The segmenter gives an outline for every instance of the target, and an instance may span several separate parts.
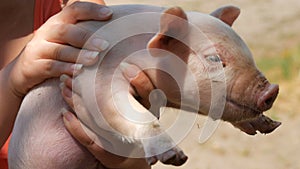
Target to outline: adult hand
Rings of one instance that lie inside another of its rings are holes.
[[[110,153],[106,151],[95,143],[93,138],[90,138],[85,132],[81,126],[80,122],[73,113],[67,111],[63,113],[63,119],[66,127],[71,134],[76,139],[92,153],[104,166],[109,168],[130,169],[148,169],[152,168],[148,164],[145,159],[139,159],[127,158],[115,155]],[[134,96],[139,96],[140,100],[143,104],[150,105],[148,99],[150,93],[154,88],[150,80],[145,73],[141,71],[136,65],[128,65],[123,71],[124,75],[135,89],[134,91],[131,91]],[[74,89],[72,94],[72,78],[66,75],[62,75],[60,79],[62,82],[61,87],[63,96],[67,103],[74,109],[73,97],[80,97],[80,93],[76,93]],[[74,100],[80,100],[79,98]]]
[[[98,60],[97,56],[99,52],[106,49],[110,45],[99,37],[94,36],[92,40],[89,40],[90,43],[86,44],[86,42],[91,36],[93,32],[90,32],[75,25],[78,21],[87,20],[105,20],[110,19],[112,15],[112,11],[107,7],[93,3],[85,2],[74,2],[74,3],[66,7],[59,13],[50,18],[47,22],[34,33],[34,37],[26,46],[16,60],[12,63],[11,70],[9,74],[9,82],[11,90],[18,96],[22,97],[34,86],[42,82],[46,79],[54,77],[58,77],[62,74],[66,74],[70,75],[79,73],[83,65],[89,65],[93,64]],[[81,59],[77,60],[80,50],[85,57],[81,57]]]

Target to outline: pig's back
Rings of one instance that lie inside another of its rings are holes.
[[[86,29],[96,32],[98,29],[106,24],[116,20],[120,21],[121,20],[117,20],[125,16],[135,14],[144,13],[155,12],[159,13],[166,9],[164,7],[160,7],[147,5],[115,5],[110,7],[113,11],[113,15],[111,19],[107,21],[98,22],[96,21],[86,21],[79,23],[80,26],[81,24],[83,28]],[[126,31],[128,30],[123,30],[121,26],[118,30],[122,31]],[[135,21],[129,20],[128,20],[128,24],[129,24]],[[127,20],[128,18],[128,17],[126,18]]]

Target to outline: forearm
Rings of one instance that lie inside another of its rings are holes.
[[[1,148],[9,136],[12,130],[16,116],[22,101],[22,97],[17,95],[10,86],[10,80],[9,82],[10,72],[11,68],[14,63],[15,62],[12,62],[0,71],[0,146]]]

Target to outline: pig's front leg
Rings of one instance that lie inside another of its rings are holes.
[[[156,118],[152,121],[148,123],[142,124],[142,125],[137,123],[137,127],[136,136],[140,141],[142,144],[144,149],[145,155],[149,164],[155,164],[158,160],[165,164],[169,164],[177,166],[179,166],[186,162],[187,158],[187,157],[180,148],[176,146],[176,145],[172,139],[161,127],[159,122]],[[147,113],[148,115],[152,115],[152,113],[157,114],[159,114],[159,112],[151,112],[146,109],[142,106],[130,95],[129,97],[133,106],[134,107],[144,113]],[[155,110],[159,111],[159,109],[152,109],[152,111]],[[151,107],[157,107],[157,105],[153,106],[152,104]]]
[[[117,102],[124,105],[118,106],[122,109],[117,109],[122,112],[123,116],[127,114],[126,120],[123,120],[124,123],[121,124],[123,129],[126,128],[128,129],[128,132],[131,132],[132,128],[136,129],[134,136],[137,141],[140,141],[143,146],[144,152],[149,164],[154,164],[158,160],[165,164],[171,164],[177,166],[182,165],[187,160],[187,156],[185,156],[181,149],[176,146],[174,142],[171,138],[167,133],[163,131],[157,118],[149,111],[145,108],[138,102],[135,99],[132,95],[127,93],[128,94],[119,94],[120,100],[129,99],[133,109],[128,108],[129,105],[125,105],[124,102]],[[140,117],[141,121],[139,119],[133,118],[131,120],[131,115],[136,117],[141,115],[137,114],[135,115],[131,113],[134,109],[139,111],[135,113],[142,113],[145,115]],[[134,126],[131,128],[128,126]],[[149,122],[145,121],[149,120]]]
[[[149,164],[154,164],[158,160],[166,164],[181,165],[188,159],[179,148],[175,144],[171,138],[163,131],[157,118],[154,116],[145,108],[127,91],[122,90],[113,94],[113,99],[103,99],[106,97],[104,93],[98,93],[97,95],[102,97],[98,99],[98,104],[100,111],[101,117],[97,115],[93,115],[98,119],[90,118],[91,114],[90,112],[94,113],[86,103],[76,103],[82,97],[75,98],[74,101],[75,110],[78,116],[83,123],[83,127],[87,133],[96,143],[100,140],[99,142],[103,148],[113,153],[124,156],[124,154],[129,154],[137,147],[143,147],[143,153],[133,155],[134,157],[141,158],[146,157]],[[104,145],[102,139],[103,137],[110,142],[106,145]],[[127,148],[131,146],[134,148]]]
[[[169,164],[177,166],[179,166],[185,163],[187,159],[187,157],[180,148],[176,146],[172,139],[165,133],[161,133],[160,127],[159,124],[153,124],[148,126],[147,126],[139,131],[137,132],[143,133],[143,136],[147,139],[141,139],[141,142],[143,146],[147,160],[149,165],[151,165],[155,164],[158,160],[165,164]],[[154,136],[150,136],[155,133],[150,132],[157,132]]]

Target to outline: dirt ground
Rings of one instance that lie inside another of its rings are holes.
[[[283,124],[274,133],[267,135],[258,134],[255,136],[249,136],[234,128],[228,123],[222,122],[212,137],[206,143],[201,144],[197,141],[204,121],[206,117],[200,116],[193,128],[186,138],[179,145],[189,157],[188,163],[180,167],[175,167],[157,164],[152,168],[157,169],[169,169],[173,168],[190,169],[300,169],[300,114],[297,107],[300,100],[300,89],[298,88],[300,83],[300,74],[289,81],[279,81],[280,89],[280,94],[272,109],[266,113]],[[275,57],[285,51],[297,47],[300,43],[300,0],[266,0],[262,1],[256,0],[245,0],[241,1],[233,0],[214,1],[196,0],[163,0],[159,1],[149,0],[106,0],[108,5],[129,3],[148,4],[163,6],[180,6],[187,10],[193,10],[208,13],[222,5],[227,4],[232,4],[241,8],[241,15],[235,23],[234,28],[246,42],[251,49],[256,60],[262,57]]]

